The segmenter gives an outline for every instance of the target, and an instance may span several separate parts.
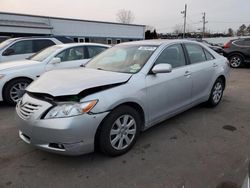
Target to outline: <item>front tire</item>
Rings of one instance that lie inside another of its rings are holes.
[[[19,79],[15,79],[7,83],[7,84],[4,88],[3,93],[3,97],[4,101],[11,105],[15,105],[21,98],[24,94],[25,93],[25,89],[31,82],[31,80],[26,78],[17,78]]]
[[[212,88],[209,99],[207,102],[207,104],[209,107],[213,107],[217,106],[220,102],[222,98],[224,90],[225,85],[224,81],[220,78],[218,78],[215,82]]]
[[[104,121],[101,126],[99,137],[99,146],[102,152],[111,156],[117,156],[121,155],[125,153],[131,149],[135,143],[139,135],[140,131],[141,122],[142,122],[139,114],[135,109],[129,106],[125,105],[117,108],[110,113]]]

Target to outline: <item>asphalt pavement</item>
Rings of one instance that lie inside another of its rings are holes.
[[[148,130],[142,134],[134,148],[129,152],[122,156],[114,158],[108,157],[98,152],[86,155],[75,157],[69,157],[53,154],[33,148],[22,141],[18,136],[18,131],[16,124],[18,120],[15,116],[15,109],[5,104],[0,103],[0,187],[47,188],[81,187],[88,188],[208,188],[220,188],[227,184],[234,188],[242,184],[247,172],[247,168],[250,158],[250,68],[232,70],[231,77],[226,90],[221,104],[215,108],[207,108],[201,105],[185,112],[158,125]]]

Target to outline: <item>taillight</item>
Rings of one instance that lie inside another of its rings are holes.
[[[230,48],[231,42],[230,40],[229,42],[225,43],[223,47],[224,48]]]

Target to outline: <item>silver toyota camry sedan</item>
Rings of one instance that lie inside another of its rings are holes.
[[[90,61],[85,67],[67,70],[57,70],[45,73],[28,87],[24,96],[18,103],[16,109],[17,113],[20,118],[19,129],[19,136],[26,143],[51,152],[68,155],[78,155],[93,152],[95,148],[99,148],[103,153],[114,156],[123,154],[132,148],[138,138],[140,133],[158,123],[201,103],[214,107],[220,103],[226,84],[229,72],[228,60],[200,43],[183,40],[151,40],[119,44],[102,53]]]

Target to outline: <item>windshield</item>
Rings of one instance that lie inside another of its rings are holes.
[[[7,40],[6,40],[0,43],[0,49],[5,48],[7,46],[15,40],[17,39],[9,39]]]
[[[42,62],[43,61],[51,55],[58,50],[62,48],[61,46],[55,46],[57,45],[53,46],[52,46],[45,49],[35,54],[28,58],[26,58],[30,60]]]
[[[147,61],[151,56],[155,50],[156,50],[157,46],[137,46],[128,45],[124,46],[116,46],[107,50],[99,55],[95,58],[90,61],[85,67],[90,68],[109,71],[127,73],[136,73],[140,71]]]

